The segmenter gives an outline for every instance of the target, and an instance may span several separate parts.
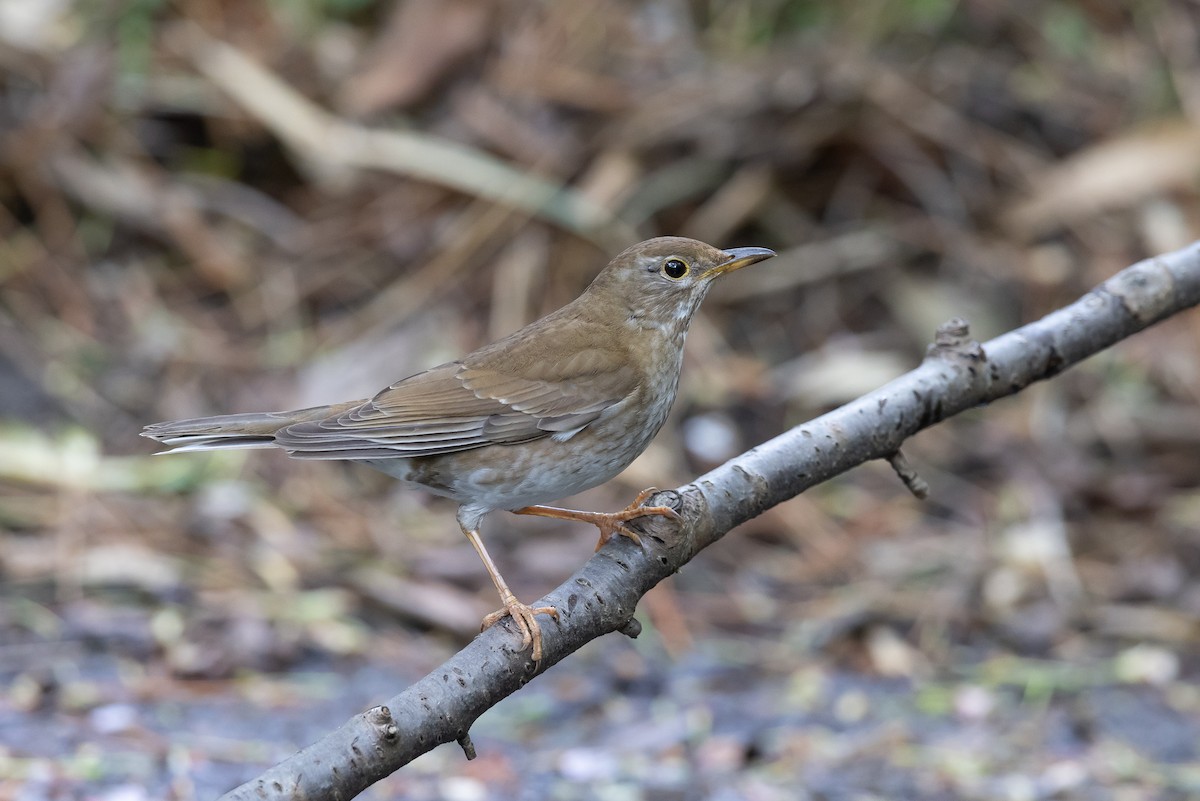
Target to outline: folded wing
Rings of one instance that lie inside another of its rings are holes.
[[[366,402],[337,415],[287,426],[274,435],[274,442],[300,459],[367,459],[430,456],[497,444],[513,444],[551,436],[566,439],[591,423],[636,390],[636,373],[618,353],[597,347],[577,352],[566,358],[531,362],[518,352],[506,359],[504,353],[476,354],[464,361],[448,363],[399,381]]]

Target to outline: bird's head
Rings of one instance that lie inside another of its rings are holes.
[[[626,310],[625,318],[637,325],[685,330],[712,283],[719,276],[775,256],[774,252],[766,248],[750,247],[723,250],[696,240],[678,237],[660,237],[639,243],[618,254],[592,283],[584,297],[593,302],[612,303]]]

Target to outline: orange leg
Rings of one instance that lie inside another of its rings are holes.
[[[463,531],[480,557],[500,596],[503,608],[486,616],[482,621],[481,630],[487,629],[505,617],[511,617],[522,635],[522,650],[532,644],[532,659],[536,662],[542,658],[542,640],[540,628],[534,617],[539,614],[547,614],[558,620],[558,610],[553,607],[531,607],[517,600],[508,587],[483,544],[478,531],[463,526]]]
[[[641,546],[641,539],[639,535],[623,523],[644,516],[660,516],[675,520],[679,520],[679,515],[671,508],[662,506],[652,507],[641,506],[645,500],[659,490],[652,487],[639,492],[631,504],[622,511],[614,513],[598,513],[538,505],[529,506],[514,510],[513,514],[531,515],[590,523],[599,527],[600,535],[596,547],[597,551],[609,541],[615,533],[629,538]]]

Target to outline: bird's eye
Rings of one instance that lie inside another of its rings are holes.
[[[687,275],[689,268],[686,262],[676,258],[672,258],[664,262],[661,269],[662,274],[671,279],[679,279]]]

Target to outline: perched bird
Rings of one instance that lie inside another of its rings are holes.
[[[294,411],[227,415],[148,425],[141,434],[173,448],[169,452],[278,446],[294,458],[356,461],[460,503],[456,520],[482,560],[500,596],[503,608],[483,619],[483,628],[511,615],[535,662],[542,657],[541,634],[536,614],[558,615],[554,607],[530,607],[515,598],[483,545],[479,531],[483,516],[494,510],[588,522],[600,528],[599,549],[616,533],[641,541],[624,522],[647,515],[676,516],[670,508],[641,506],[652,490],[642,491],[628,508],[616,513],[594,513],[539,505],[593,487],[612,479],[642,453],[662,426],[676,397],[686,333],[696,310],[717,277],[776,255],[764,247],[722,250],[688,238],[660,237],[637,244],[617,255],[576,300],[503,339],[456,360],[401,379],[369,399]]]

